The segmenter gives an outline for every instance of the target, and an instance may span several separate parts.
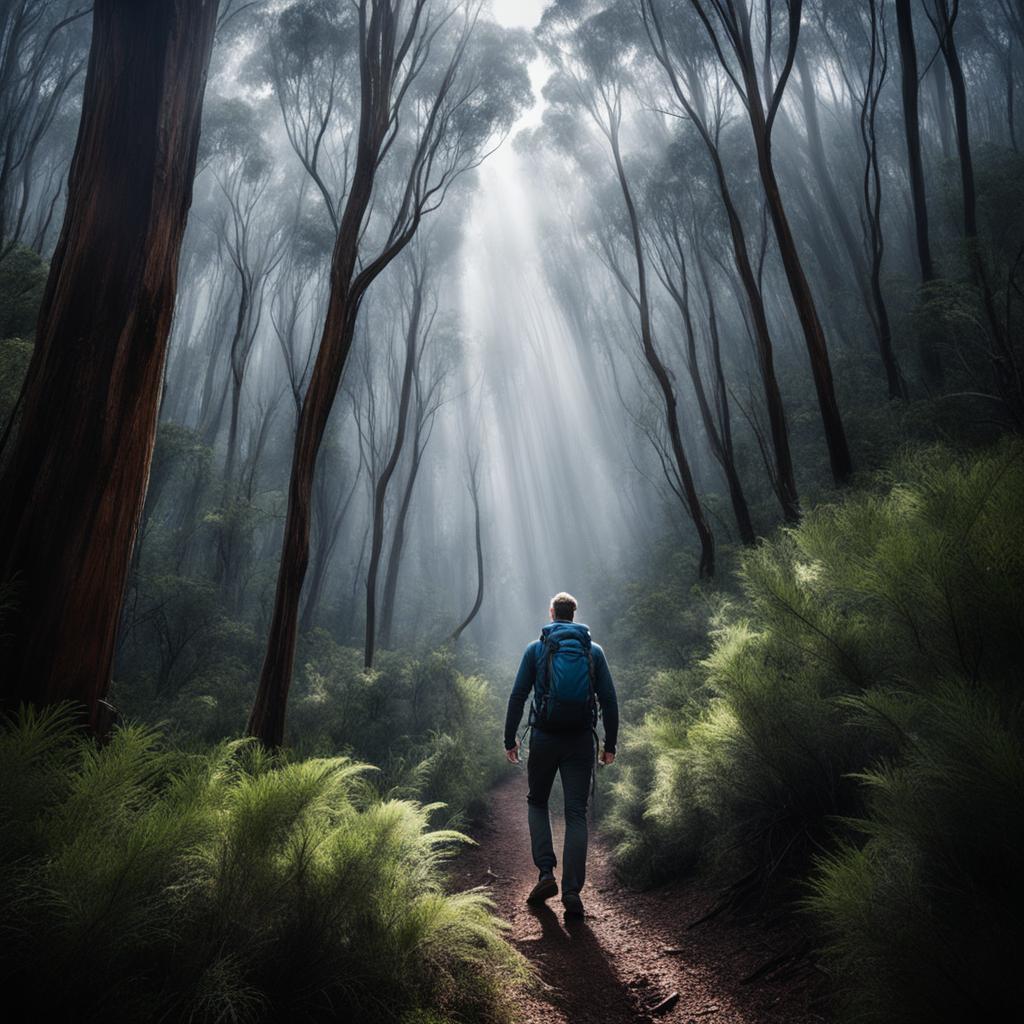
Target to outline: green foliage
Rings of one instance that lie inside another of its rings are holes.
[[[1009,718],[992,688],[959,680],[942,683],[926,698],[910,693],[875,695],[863,705],[865,726],[898,729],[906,738],[899,758],[884,761],[859,776],[867,788],[867,811],[856,823],[866,840],[861,844],[848,843],[820,860],[807,905],[823,924],[828,938],[827,953],[841,987],[848,1018],[865,1021],[929,1022],[1014,1019],[1020,1012],[1019,990],[1013,988],[1021,951],[1018,908],[1024,904],[1024,817],[1017,813],[1024,790],[1024,758],[1019,709]]]
[[[359,780],[368,767],[339,757],[278,764],[245,743],[224,744],[209,754],[191,755],[165,747],[156,733],[140,727],[121,728],[103,748],[80,736],[66,708],[24,712],[0,732],[0,860],[4,881],[0,896],[3,941],[0,974],[13,998],[25,997],[41,1018],[124,1021],[149,1018],[159,1005],[161,1019],[187,1021],[338,1020],[338,1014],[365,1021],[502,1019],[499,978],[523,967],[503,941],[486,897],[478,890],[451,895],[443,890],[443,863],[464,837],[428,828],[429,807],[406,800],[376,800]]]
[[[31,357],[33,348],[32,343],[18,338],[8,338],[0,342],[0,431],[4,428],[17,403],[23,382]]]
[[[457,814],[479,815],[483,808],[483,796],[503,766],[499,746],[501,703],[486,680],[458,672],[450,650],[437,651],[420,658],[382,650],[372,671],[364,670],[361,651],[336,645],[325,631],[316,631],[306,644],[305,666],[295,683],[288,719],[289,738],[301,751],[348,752],[384,765],[384,786],[433,802],[440,801]]]
[[[828,955],[847,989],[851,1018],[884,1021],[1003,1019],[1011,1016],[1007,983],[1017,927],[1009,908],[1021,905],[1024,858],[1018,807],[1024,784],[1021,650],[1024,645],[1024,445],[1016,439],[969,457],[938,447],[909,449],[869,487],[809,513],[803,523],[742,556],[742,598],[724,606],[715,620],[712,649],[694,671],[664,674],[651,691],[654,709],[625,737],[625,770],[607,821],[622,872],[647,882],[698,864],[734,884],[733,897],[800,893],[811,876],[809,907],[828,936]]]
[[[37,253],[25,246],[18,244],[0,262],[0,338],[27,337],[34,335],[37,317],[48,273],[48,265]]]

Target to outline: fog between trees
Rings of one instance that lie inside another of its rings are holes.
[[[279,742],[300,640],[320,628],[372,664],[379,649],[423,650],[454,639],[487,656],[512,652],[534,631],[550,591],[572,585],[596,630],[612,626],[623,581],[640,577],[668,546],[687,553],[678,571],[688,581],[722,573],[722,554],[749,544],[878,465],[902,442],[969,425],[979,436],[1020,425],[1018,92],[1022,20],[1015,4],[639,1],[548,4],[535,30],[502,26],[486,4],[455,2],[345,5],[313,1],[219,4],[206,83],[180,98],[203,109],[166,358],[155,353],[145,395],[124,384],[159,422],[147,482],[145,449],[104,501],[125,509],[118,550],[84,589],[62,568],[85,629],[105,635],[78,688],[95,700],[111,678],[142,679],[159,702],[189,691],[212,656],[262,671],[250,729]],[[27,294],[75,216],[62,189],[82,105],[92,22],[74,3],[6,5],[0,203],[11,293]],[[39,516],[40,495],[12,484],[48,444],[71,454],[82,438],[58,443],[50,389],[44,413],[39,336],[22,403],[5,420],[6,521],[17,540],[5,571],[32,575],[26,529],[66,534],[67,523]],[[91,410],[129,398],[104,387],[108,364],[94,359],[95,384],[68,377]],[[102,552],[114,538],[87,515],[76,521]],[[137,142],[122,124],[107,159]],[[7,326],[12,338],[31,334],[30,311]],[[50,628],[41,592],[34,612],[40,636]],[[56,469],[53,484],[72,498],[77,485]],[[53,346],[73,344],[57,325]]]

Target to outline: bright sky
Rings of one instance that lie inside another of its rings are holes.
[[[505,27],[519,27],[531,29],[538,24],[548,0],[491,0],[491,9],[494,20]],[[542,117],[543,105],[540,92],[550,73],[550,67],[543,58],[538,57],[530,65],[530,75],[535,98],[535,103],[532,109],[525,112],[514,129],[512,134],[521,129],[538,125]]]
[[[495,20],[500,24],[509,27],[521,27],[532,28],[538,23],[545,5],[545,0],[492,0],[493,11]]]

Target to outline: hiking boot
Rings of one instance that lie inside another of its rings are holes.
[[[527,898],[527,903],[536,904],[542,903],[557,894],[558,890],[558,885],[552,872],[541,872],[537,883],[532,890]]]
[[[577,917],[582,918],[584,915],[584,909],[582,901],[579,895],[575,893],[563,893],[562,900],[564,907],[564,913],[566,917]]]

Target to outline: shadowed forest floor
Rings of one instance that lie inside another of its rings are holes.
[[[592,831],[584,896],[586,916],[583,922],[566,924],[559,898],[536,910],[524,901],[536,878],[526,829],[526,771],[519,771],[492,791],[489,817],[473,834],[479,845],[467,849],[452,866],[453,881],[464,886],[484,885],[490,890],[500,916],[510,924],[510,940],[535,968],[539,980],[513,995],[520,1024],[616,1024],[627,1021],[712,1022],[723,1024],[761,1024],[778,1021],[790,1024],[824,1024],[819,978],[805,961],[784,957],[778,968],[763,971],[794,945],[795,937],[784,929],[767,930],[763,924],[714,921],[689,929],[713,905],[713,894],[695,882],[675,884],[640,893],[630,892],[613,876],[608,848]],[[556,852],[561,853],[562,834],[561,795],[557,782],[551,803]],[[755,981],[743,980],[758,971]]]

